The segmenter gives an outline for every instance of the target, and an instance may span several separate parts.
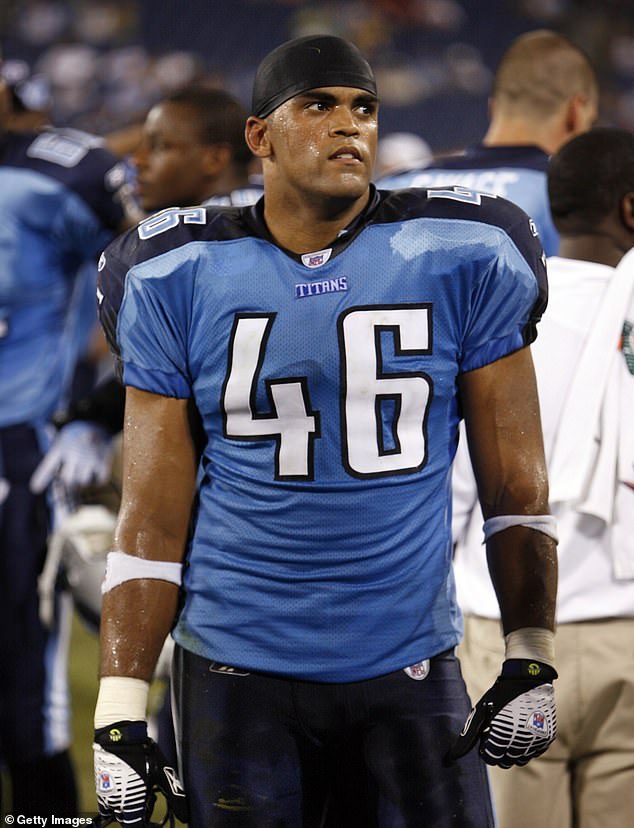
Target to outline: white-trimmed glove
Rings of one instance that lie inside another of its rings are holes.
[[[447,755],[447,760],[452,761],[464,755],[480,740],[479,752],[486,763],[508,769],[514,765],[524,765],[531,759],[544,753],[556,737],[556,708],[552,682],[558,675],[552,667],[541,662],[524,659],[508,659],[504,662],[502,672],[491,689],[479,700],[472,710],[459,737]]]
[[[100,425],[88,421],[78,420],[64,425],[57,433],[49,449],[34,471],[30,481],[30,488],[35,493],[42,493],[55,478],[70,489],[85,487],[92,484],[101,485],[108,481],[111,471],[113,449],[111,435]]]
[[[175,770],[168,765],[158,746],[147,734],[147,724],[143,721],[122,721],[96,730],[93,744],[95,781],[100,816],[93,823],[104,828],[115,820],[126,828],[143,828],[154,825],[151,820],[157,792],[165,796],[167,807],[166,822],[169,817],[172,826],[175,818],[182,822],[188,822],[187,803],[182,786]]]

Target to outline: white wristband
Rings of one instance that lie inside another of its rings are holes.
[[[142,558],[117,550],[113,550],[108,553],[106,561],[106,573],[100,590],[104,594],[126,581],[140,579],[151,579],[162,580],[173,583],[179,586],[182,582],[182,564],[177,562],[151,560]]]
[[[514,658],[536,660],[555,668],[555,657],[554,634],[550,629],[536,627],[528,627],[515,630],[505,636],[505,659]]]
[[[118,676],[101,677],[94,718],[94,727],[99,728],[107,726],[120,721],[133,721],[146,720],[146,712],[149,689],[149,682],[137,678]]]
[[[485,541],[495,534],[513,526],[523,526],[545,534],[558,542],[557,529],[557,525],[555,517],[549,514],[543,515],[500,515],[492,517],[486,520],[483,525],[483,529]]]

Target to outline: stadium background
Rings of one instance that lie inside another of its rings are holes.
[[[397,131],[417,132],[436,153],[463,147],[483,136],[487,121],[487,98],[493,71],[509,40],[524,31],[547,26],[568,35],[590,54],[601,79],[601,122],[634,130],[634,3],[630,0],[337,0],[333,3],[302,0],[128,0],[2,0],[0,7],[0,45],[5,63],[29,86],[34,102],[48,100],[53,122],[104,134],[141,120],[152,103],[173,89],[200,79],[226,87],[248,105],[255,65],[271,48],[289,37],[325,31],[351,38],[367,54],[375,68],[382,102],[381,134]],[[74,755],[79,771],[82,812],[94,811],[91,740],[93,707],[97,688],[97,638],[76,619],[73,630],[71,673],[73,704]]]
[[[411,131],[421,134],[436,152],[458,148],[481,137],[487,123],[486,101],[493,71],[508,42],[522,31],[547,26],[567,34],[591,55],[602,81],[602,119],[607,123],[634,129],[634,3],[627,0],[425,0],[163,0],[2,0],[0,7],[1,44],[5,60],[24,60],[30,69],[52,83],[54,121],[103,133],[141,119],[150,104],[169,90],[198,77],[225,86],[247,105],[255,66],[271,48],[291,36],[325,31],[351,38],[368,55],[376,71],[382,102],[382,132]]]

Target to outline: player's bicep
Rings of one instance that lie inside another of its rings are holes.
[[[122,501],[115,541],[118,549],[154,560],[181,560],[185,549],[194,494],[197,461],[189,424],[188,403],[186,399],[171,398],[130,387],[126,388],[126,401],[123,446],[123,480]]]
[[[548,511],[548,491],[537,389],[530,349],[526,347],[476,370],[463,374],[459,381],[469,447],[484,517],[500,514],[515,514],[544,513]]]

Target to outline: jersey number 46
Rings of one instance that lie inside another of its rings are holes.
[[[396,356],[429,355],[431,351],[430,305],[374,306],[348,309],[338,319],[341,396],[340,415],[342,463],[352,477],[374,477],[413,473],[423,467],[427,460],[426,424],[432,389],[430,377],[422,371],[384,372],[381,345],[381,335],[391,331]],[[281,480],[311,480],[314,476],[315,439],[320,436],[320,412],[312,409],[307,377],[289,377],[264,380],[270,411],[262,414],[256,410],[256,391],[275,314],[245,314],[236,314],[232,330],[227,373],[222,398],[225,437],[235,440],[276,440],[275,478]],[[387,404],[392,412],[389,441],[385,439],[383,409]]]

